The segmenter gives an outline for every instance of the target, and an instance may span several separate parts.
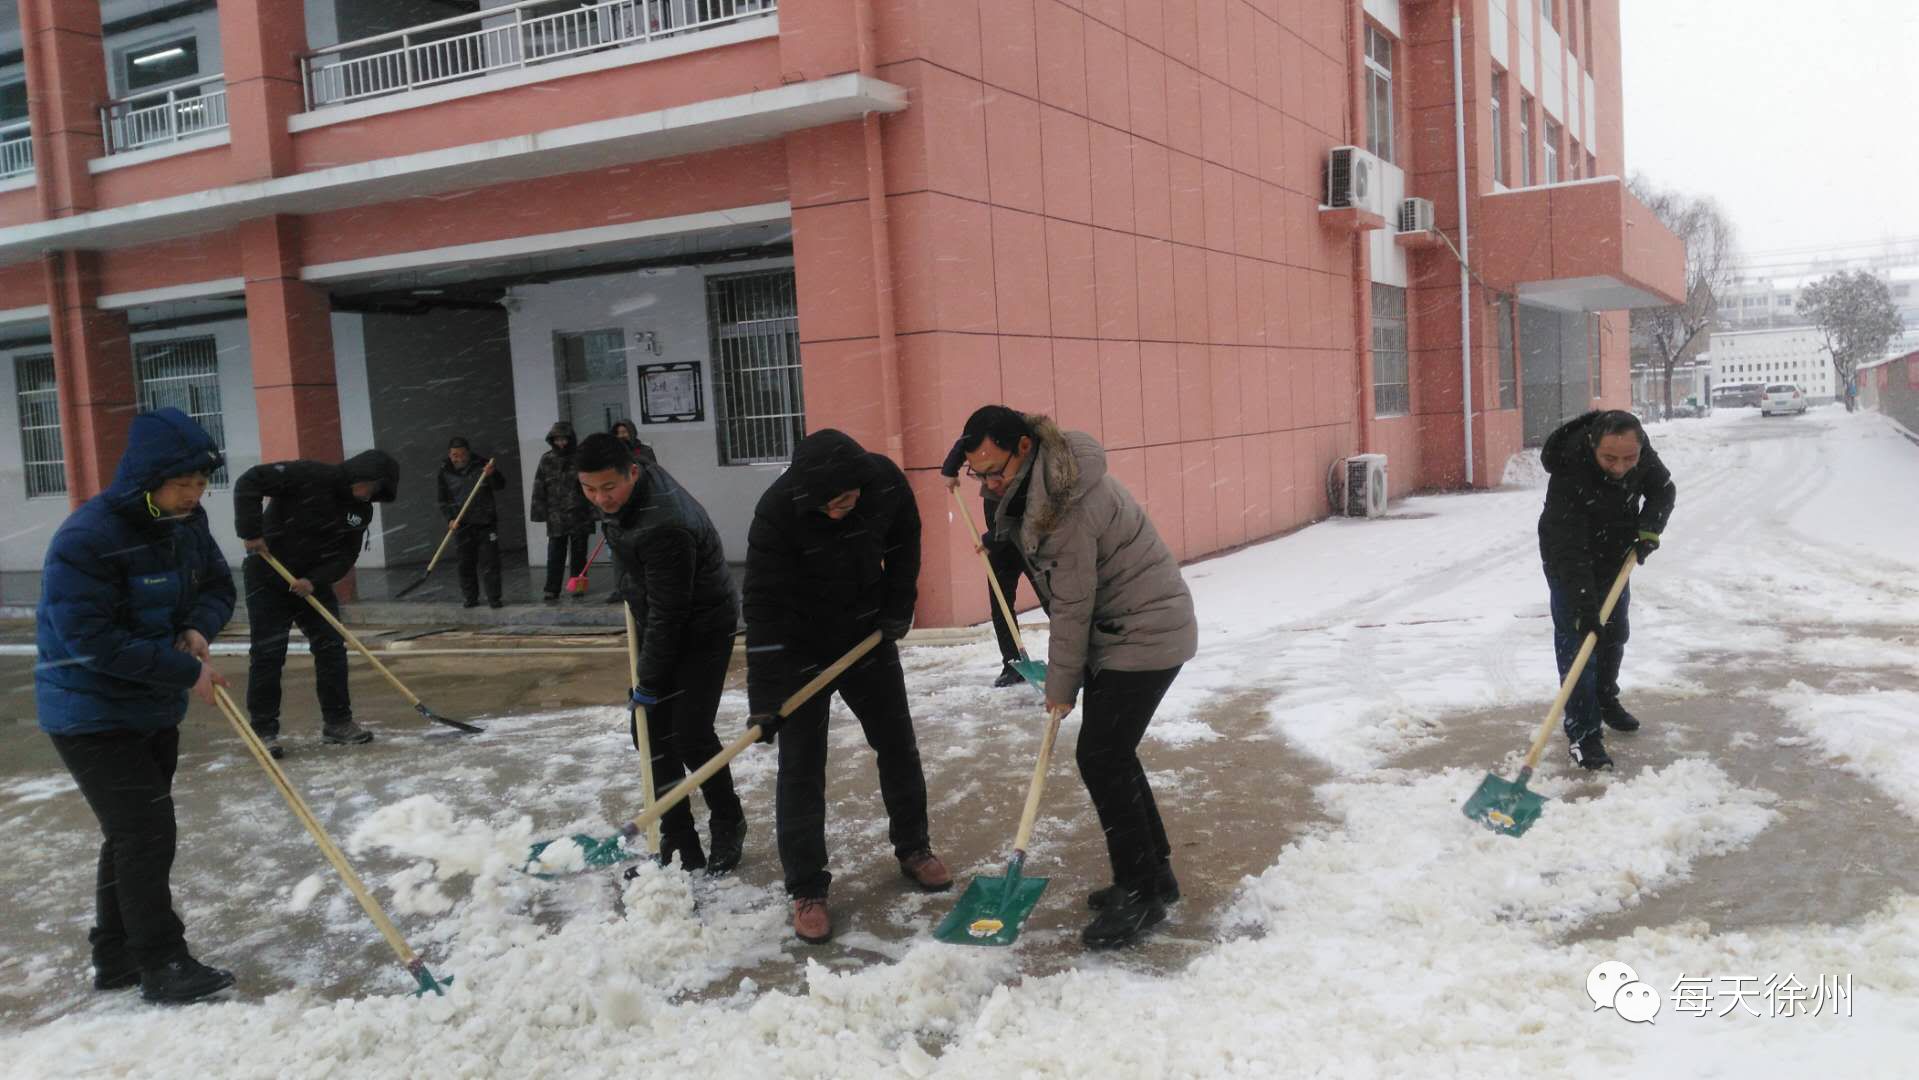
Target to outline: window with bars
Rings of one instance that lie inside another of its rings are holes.
[[[805,429],[794,271],[786,269],[709,277],[707,284],[708,317],[712,340],[712,364],[719,462],[722,466],[788,462]]]
[[[1371,288],[1372,310],[1373,383],[1375,398],[1375,415],[1381,417],[1406,415],[1410,412],[1406,292],[1404,288],[1374,283]]]
[[[223,454],[226,448],[216,340],[212,335],[135,343],[133,347],[139,411],[146,412],[169,406],[180,409],[207,432]],[[210,487],[226,487],[229,475],[224,465],[210,477]]]
[[[66,495],[67,490],[54,361],[50,354],[15,356],[14,368],[25,487],[28,498]]]
[[[1499,408],[1503,410],[1517,408],[1517,361],[1514,322],[1514,305],[1511,297],[1499,296],[1496,301],[1497,336],[1499,355]]]
[[[1392,80],[1393,39],[1370,24],[1365,29],[1365,60],[1368,119],[1367,150],[1385,161],[1394,162],[1394,118]]]

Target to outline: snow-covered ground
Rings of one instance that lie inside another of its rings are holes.
[[[1458,811],[1487,768],[1511,776],[1529,731],[1513,722],[1504,759],[1428,768],[1405,763],[1487,731],[1483,716],[1542,709],[1556,688],[1534,534],[1542,478],[1522,460],[1498,492],[1401,500],[1385,521],[1333,521],[1187,570],[1203,623],[1202,655],[1185,670],[1149,734],[1145,753],[1223,743],[1222,704],[1257,700],[1264,733],[1322,767],[1312,798],[1321,816],[1201,926],[1179,926],[1201,945],[1168,971],[1095,956],[1042,975],[1022,966],[1023,951],[952,948],[929,938],[950,897],[904,909],[923,929],[904,943],[865,938],[865,962],[827,951],[793,984],[763,988],[750,973],[794,952],[776,889],[647,869],[613,895],[604,875],[544,884],[513,871],[533,836],[608,831],[613,765],[567,755],[566,743],[605,734],[606,709],[494,720],[546,764],[490,807],[453,806],[448,790],[487,779],[481,762],[386,784],[384,803],[340,785],[323,793],[353,852],[405,865],[372,884],[434,968],[459,973],[447,998],[412,999],[393,968],[390,995],[331,1001],[297,988],[252,1001],[156,1011],[125,994],[0,1038],[0,1071],[9,1075],[252,1076],[888,1076],[1696,1076],[1906,1076],[1919,1035],[1919,900],[1899,890],[1869,914],[1831,926],[1815,902],[1789,924],[1726,930],[1692,918],[1596,939],[1580,929],[1694,887],[1712,861],[1745,850],[1798,809],[1747,771],[1695,752],[1638,767],[1626,742],[1619,773],[1599,781],[1568,775],[1557,737],[1535,786],[1555,799],[1524,839],[1487,834]],[[1841,769],[1916,820],[1919,813],[1919,450],[1876,418],[1828,409],[1767,421],[1746,410],[1654,427],[1653,438],[1677,477],[1680,500],[1662,549],[1634,578],[1626,693],[1671,703],[1733,696],[1782,720],[1733,735],[1812,770]],[[927,769],[949,787],[969,782],[967,744],[1025,704],[970,688],[992,656],[985,645],[908,655],[917,711],[941,701],[947,727],[927,741]],[[337,881],[318,877],[278,882],[275,906],[226,938],[194,922],[208,952],[267,946],[277,920],[318,916],[346,945],[326,965],[392,968]],[[1589,998],[1588,973],[1606,960],[1627,963],[1662,1004],[1651,1023],[1633,1023]],[[7,812],[66,794],[57,772],[0,790]],[[1048,805],[1085,802],[1064,760],[1055,769]],[[770,754],[741,758],[744,788],[766,794]],[[72,977],[17,957],[0,968],[8,980]],[[835,828],[864,835],[884,831],[870,800]],[[1833,842],[1859,842],[1855,818],[1832,815]],[[236,856],[270,835],[291,844],[285,828],[234,836]],[[236,816],[280,813],[259,793]]]

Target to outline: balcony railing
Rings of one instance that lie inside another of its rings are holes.
[[[228,128],[227,91],[221,73],[150,89],[109,103],[100,110],[107,154],[122,153]]]
[[[0,180],[32,173],[34,169],[34,157],[29,122],[21,122],[0,127]]]
[[[308,54],[302,61],[308,109],[397,93],[594,52],[695,32],[774,13],[778,0],[610,0],[554,11],[556,0],[529,0],[507,7],[499,7],[345,43]]]

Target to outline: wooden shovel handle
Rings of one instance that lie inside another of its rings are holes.
[[[631,706],[634,746],[640,757],[643,809],[651,808],[655,802],[656,790],[650,751],[650,737],[646,707],[635,704]],[[639,650],[639,630],[631,607],[622,602],[625,620],[629,666],[629,686],[638,688]],[[660,830],[657,816],[648,827],[648,846],[655,852],[660,851]]]
[[[1536,732],[1522,767],[1523,773],[1530,774],[1538,761],[1553,727],[1562,716],[1574,688],[1599,641],[1598,632],[1589,632],[1568,671],[1552,705]],[[1636,554],[1629,552],[1603,603],[1600,613],[1601,627],[1607,622],[1626,586],[1637,561]]]
[[[309,594],[304,598],[323,618],[334,629],[369,661],[417,710],[422,703],[373,653],[364,643],[336,618],[317,598]],[[268,551],[260,551],[258,555],[291,586],[298,579]]]
[[[467,511],[481,489],[489,478],[483,474],[473,487],[453,520],[452,525],[443,536],[423,575],[430,575],[442,556],[447,545]]]
[[[1037,818],[1046,776],[1061,721],[1061,713],[1048,708],[1049,719],[1045,729],[1039,753],[1014,842],[1014,851],[1022,856],[1027,849]]]
[[[992,592],[997,602],[1019,655],[1023,658],[1027,655],[1015,615],[997,579],[988,556],[978,541],[979,532],[959,491],[955,488],[950,491],[957,504],[969,534],[979,551]]]

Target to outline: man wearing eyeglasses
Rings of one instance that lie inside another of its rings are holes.
[[[836,691],[851,710],[875,752],[882,797],[889,820],[889,835],[902,875],[929,893],[950,888],[952,875],[930,846],[926,787],[897,646],[912,624],[920,562],[921,520],[907,477],[895,463],[833,428],[809,434],[797,444],[791,466],[760,498],[749,531],[743,605],[747,633],[748,695],[754,723],[769,737],[777,732],[776,834],[796,937],[815,945],[831,939],[833,929],[825,898],[833,875],[827,870],[825,780],[830,696]],[[775,714],[780,702],[877,629],[885,640],[830,685],[780,721]]]
[[[993,538],[1015,545],[1050,617],[1046,694],[1048,709],[1060,718],[1072,712],[1083,688],[1085,701],[1076,759],[1106,838],[1114,884],[1087,897],[1097,914],[1081,935],[1088,948],[1111,948],[1126,944],[1160,921],[1180,893],[1170,865],[1170,845],[1137,750],[1152,716],[1183,665],[1197,652],[1197,626],[1192,600],[1175,559],[1138,503],[1108,471],[1104,449],[1089,434],[1062,431],[1051,419],[989,404],[971,415],[959,440],[970,471],[1000,503]]]
[[[1000,593],[1006,597],[1009,607],[1015,602],[1016,591],[1023,566],[1015,543],[995,539],[994,533],[1000,498],[982,485],[984,533],[975,543],[976,551],[983,551]],[[1019,685],[1024,681],[1012,664],[1019,656],[1019,648],[998,602],[989,586],[988,607],[1003,664],[992,685],[997,688]],[[955,442],[942,465],[941,471],[949,491],[958,491],[961,472],[966,460],[963,439]],[[964,470],[969,479],[982,481],[986,478],[969,468]]]

